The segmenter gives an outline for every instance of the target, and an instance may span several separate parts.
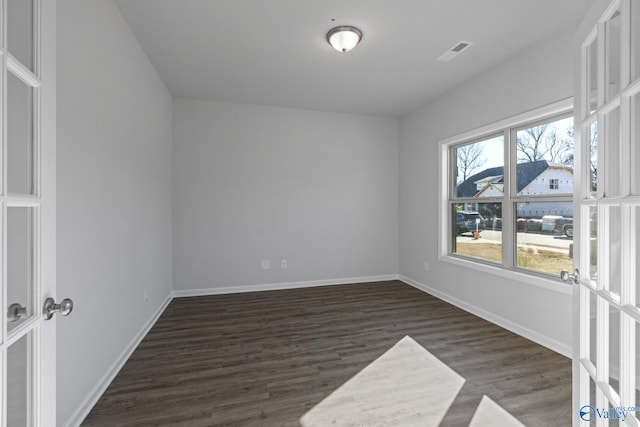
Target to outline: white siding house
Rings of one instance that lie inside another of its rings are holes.
[[[568,166],[549,164],[549,167],[536,177],[519,192],[518,195],[540,195],[563,194],[571,194],[573,191],[573,168]]]
[[[565,195],[573,193],[573,167],[555,164],[543,160],[533,162],[517,164],[517,181],[518,195],[526,196],[543,195]],[[504,171],[502,167],[493,167],[480,172],[470,177],[458,186],[458,196],[478,198],[498,198],[504,195]],[[518,203],[517,214],[518,218],[540,218],[546,215],[554,215],[566,217],[573,217],[573,208],[571,202],[539,201],[541,202]]]

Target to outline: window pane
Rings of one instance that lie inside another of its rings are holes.
[[[501,229],[502,207],[501,203],[454,203],[452,207],[452,222],[453,226],[452,247],[452,253],[502,263],[502,233]]]
[[[589,360],[594,364],[592,365],[597,366],[597,306],[599,297],[594,292],[590,292],[590,310],[589,317],[590,315],[589,328]]]
[[[640,169],[634,165],[640,165],[640,92],[631,98],[631,112],[632,116],[631,121],[632,132],[631,141],[631,161],[633,166],[631,169],[632,178],[631,187],[631,191],[633,195],[640,195]]]
[[[597,107],[597,97],[598,93],[597,88],[597,55],[597,37],[587,49],[587,71],[588,75],[587,80],[586,94],[587,102],[587,115],[593,114]]]
[[[8,15],[7,24],[7,39],[9,52],[26,67],[32,71],[34,70],[34,45],[35,38],[33,34],[34,27],[33,24],[34,0],[7,0],[7,11]]]
[[[598,189],[598,126],[597,121],[591,124],[589,131],[590,151],[591,151],[590,155],[591,191],[595,193]]]
[[[621,36],[621,13],[618,8],[614,13],[610,19],[605,24],[605,36],[606,46],[605,50],[606,60],[606,101],[610,100],[620,92],[620,56],[621,48],[620,44]]]
[[[596,406],[596,386],[594,381],[590,376],[589,383],[589,405],[595,408]],[[588,424],[583,420],[590,420],[588,426],[596,426],[597,416],[593,415],[590,411],[580,423],[583,426]]]
[[[453,148],[453,157],[456,161],[455,175],[456,191],[456,197],[503,197],[504,185],[504,138],[503,135]]]
[[[622,274],[622,218],[620,206],[605,207],[607,211],[608,233],[602,238],[608,241],[606,245],[607,249],[606,253],[609,261],[608,268],[608,276],[604,284],[606,289],[620,297]]]
[[[640,372],[640,324],[636,323],[635,328],[636,326],[635,336],[636,334],[636,349],[635,354],[636,368],[636,372]],[[635,406],[640,406],[640,375],[636,374],[635,393],[636,397]],[[638,420],[640,418],[640,411],[638,411],[634,414]]]
[[[32,388],[30,382],[32,376],[30,373],[31,359],[30,342],[31,333],[29,333],[10,346],[7,352],[7,425],[16,427],[32,425],[29,410],[29,392]]]
[[[604,144],[606,144],[606,163],[605,195],[611,197],[619,196],[621,192],[621,131],[620,108],[616,108],[605,116],[605,126],[606,138]]]
[[[34,157],[33,118],[33,89],[11,73],[8,73],[7,82],[7,154],[8,158],[7,173],[8,191],[12,193],[29,194],[34,194]]]
[[[640,78],[640,2],[632,2],[632,30],[631,53],[632,77],[634,80]]]
[[[620,321],[621,323],[620,311],[612,305],[609,304],[609,329],[608,333],[609,341],[609,364],[610,368],[609,377],[609,383],[616,393],[619,395],[620,391],[620,372],[619,372],[621,364],[620,355],[620,348],[621,344],[620,335]]]
[[[598,235],[598,218],[597,207],[593,206],[589,208],[589,214],[588,219],[590,240],[589,247],[590,253],[589,257],[590,261],[590,270],[591,280],[597,283],[598,277],[597,265],[598,265],[597,241]]]
[[[636,293],[636,299],[635,303],[638,308],[640,308],[640,239],[636,238],[632,240],[632,261],[635,260],[632,266],[632,269],[635,274],[635,277],[631,279],[635,279]],[[636,236],[640,233],[640,207],[634,207],[631,212],[632,212],[632,223],[635,228],[635,232]],[[638,372],[640,375],[640,366],[638,366]],[[640,404],[640,400],[638,403]]]
[[[516,204],[516,266],[558,276],[562,270],[573,271],[572,247],[573,239],[573,204],[569,201],[564,202],[528,202]]]
[[[33,313],[34,264],[34,251],[33,208],[23,207],[7,207],[7,301],[5,313],[9,313],[9,307],[13,304],[18,304],[26,309],[25,313],[17,312],[15,316],[8,317],[7,330],[11,331]]]
[[[550,195],[573,194],[573,154],[574,150],[573,127],[573,117],[563,119],[534,126],[517,131],[516,135],[517,155],[516,173],[517,177],[517,195],[523,196],[536,195]]]

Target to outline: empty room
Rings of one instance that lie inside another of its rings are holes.
[[[640,426],[640,209],[640,0],[462,0],[431,2],[415,0],[0,0],[1,95],[2,99],[0,298],[6,313],[0,324],[0,427],[43,426],[296,426]]]

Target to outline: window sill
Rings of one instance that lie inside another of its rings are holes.
[[[517,270],[505,268],[502,266],[486,264],[476,261],[449,255],[442,255],[438,258],[444,262],[486,273],[538,287],[555,292],[567,295],[573,295],[573,286],[563,282],[558,279],[548,278],[522,272]]]

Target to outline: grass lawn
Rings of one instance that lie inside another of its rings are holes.
[[[563,253],[523,247],[519,246],[517,259],[519,267],[530,269],[551,274],[555,276],[560,274],[560,271],[564,270],[573,271],[573,259],[569,257],[568,253]],[[502,254],[502,249],[500,244],[492,243],[470,243],[458,242],[456,246],[456,253],[468,256],[492,261],[501,262]]]

